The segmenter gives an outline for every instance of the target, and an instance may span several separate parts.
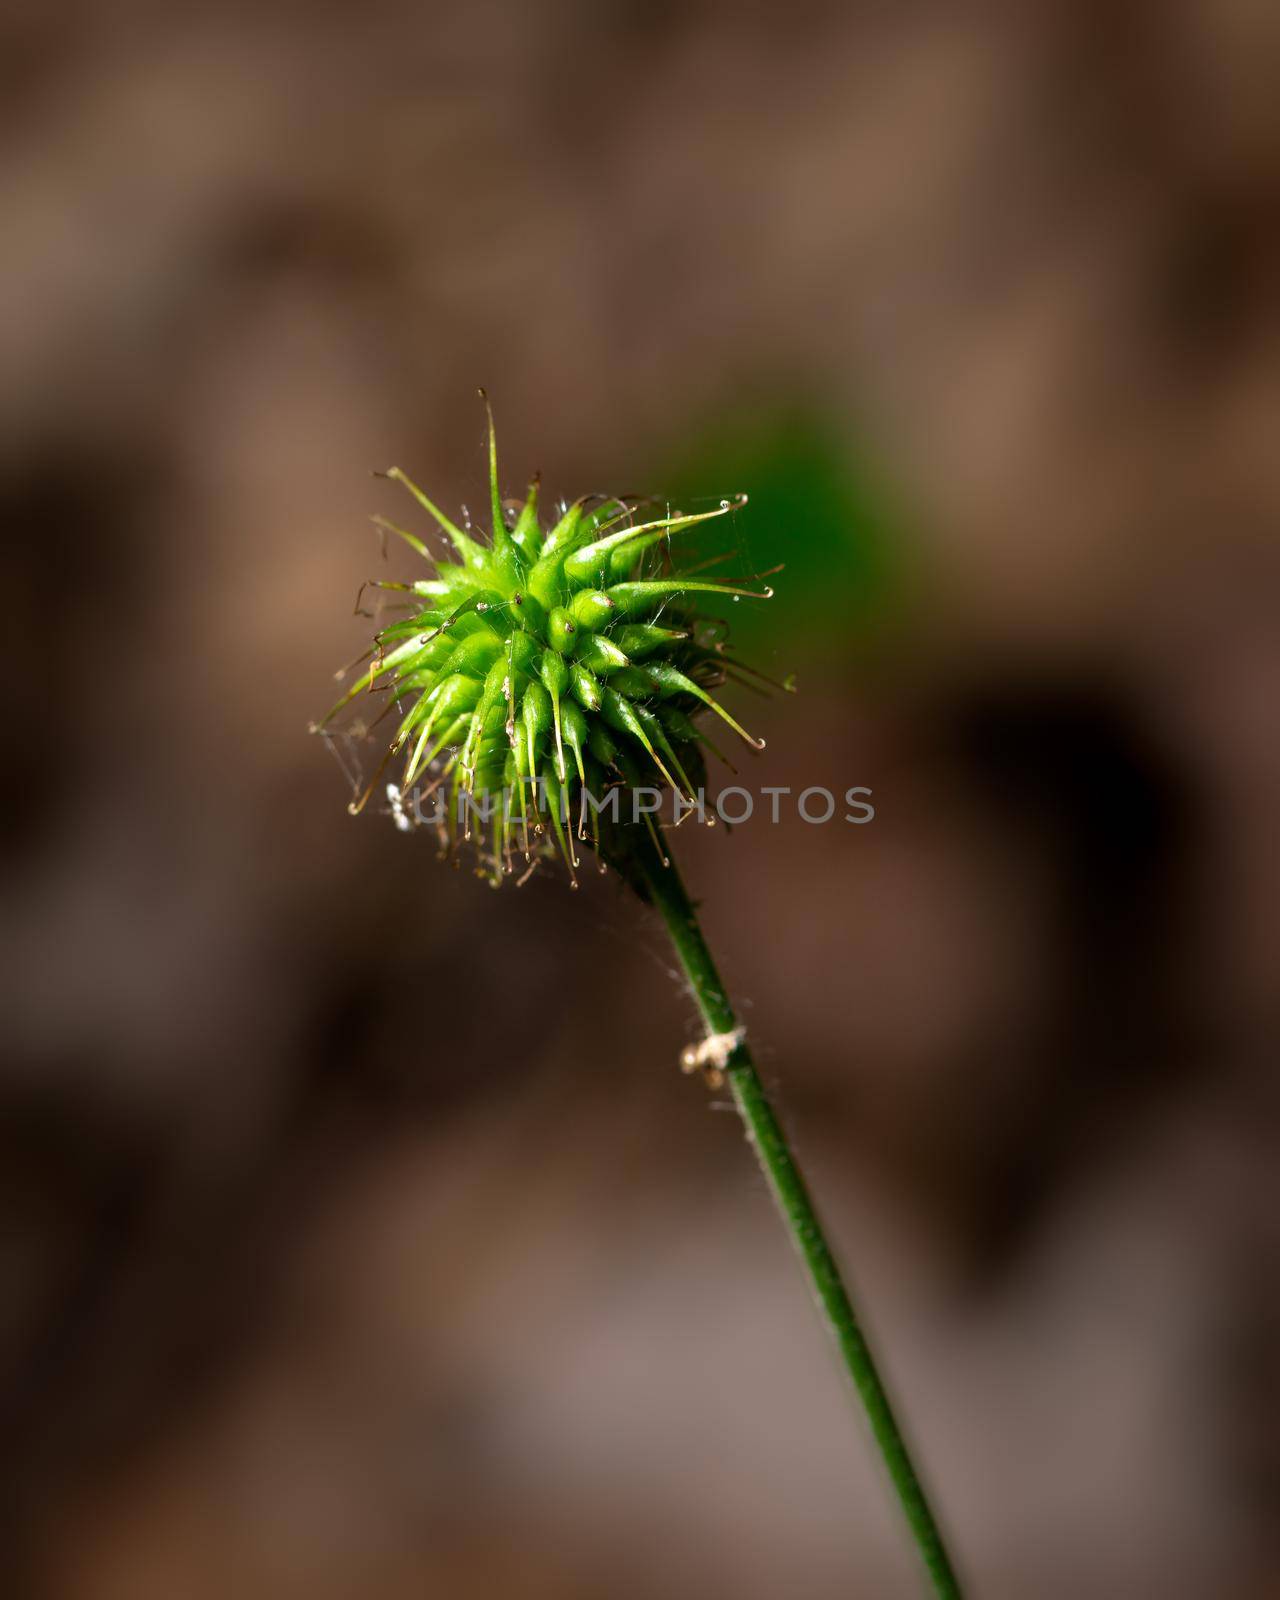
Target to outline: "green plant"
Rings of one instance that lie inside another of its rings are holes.
[[[716,749],[697,717],[711,711],[752,747],[762,749],[710,692],[724,682],[754,674],[727,650],[719,629],[696,609],[706,596],[769,598],[772,590],[696,576],[673,559],[672,536],[730,511],[746,497],[689,516],[624,497],[575,500],[545,532],[539,522],[536,479],[519,511],[509,519],[500,495],[493,421],[488,417],[492,537],[486,544],[455,524],[398,468],[385,475],[403,484],[449,538],[456,560],[436,559],[416,535],[376,518],[431,564],[432,577],[382,587],[406,595],[410,614],[376,634],[370,664],[318,727],[361,696],[380,692],[398,719],[377,773],[350,809],[360,811],[395,757],[403,757],[400,784],[388,787],[397,814],[420,779],[433,773],[427,788],[447,798],[439,825],[446,848],[469,843],[484,875],[495,885],[559,854],[576,886],[577,838],[622,875],[661,914],[706,1026],[704,1040],[684,1052],[683,1065],[727,1086],[860,1399],[936,1594],[958,1597],[958,1583],[865,1338],[801,1174],[763,1085],[677,869],[649,810],[632,820],[597,803],[605,790],[632,794],[659,779],[696,807],[705,778],[703,747]]]

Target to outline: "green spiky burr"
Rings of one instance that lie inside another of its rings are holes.
[[[539,482],[531,483],[523,505],[509,515],[500,495],[495,432],[489,413],[491,535],[486,541],[458,526],[398,467],[385,474],[403,486],[449,540],[450,557],[434,557],[420,537],[382,518],[374,519],[425,559],[431,575],[407,584],[382,584],[410,598],[411,613],[377,633],[368,666],[319,724],[320,729],[362,696],[381,697],[380,713],[395,717],[382,764],[351,810],[361,810],[389,768],[398,763],[400,805],[421,785],[443,795],[446,834],[472,844],[490,882],[524,878],[539,861],[558,853],[576,886],[580,842],[625,871],[632,855],[627,829],[615,826],[603,799],[611,789],[672,788],[690,805],[699,804],[706,777],[704,750],[717,748],[698,719],[712,713],[752,749],[762,749],[711,691],[752,670],[705,636],[698,604],[713,597],[768,599],[772,589],[682,573],[675,536],[744,505],[745,495],[698,513],[662,512],[636,497],[584,497],[563,508],[547,528],[539,520]]]

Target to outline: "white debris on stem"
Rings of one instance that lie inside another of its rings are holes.
[[[723,1085],[725,1070],[731,1057],[745,1037],[745,1028],[741,1024],[728,1032],[709,1034],[696,1044],[687,1045],[682,1052],[680,1059],[681,1070],[687,1074],[701,1071],[709,1087],[718,1088]]]

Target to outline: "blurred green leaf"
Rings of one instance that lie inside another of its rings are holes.
[[[811,407],[794,406],[764,411],[757,409],[716,422],[675,459],[662,481],[670,486],[673,504],[696,511],[708,496],[747,491],[750,503],[733,517],[730,537],[736,554],[707,575],[763,573],[781,563],[786,569],[773,579],[777,597],[766,606],[746,602],[732,608],[733,635],[754,660],[794,666],[864,654],[902,603],[906,586],[905,544],[888,490],[852,440],[831,419]]]

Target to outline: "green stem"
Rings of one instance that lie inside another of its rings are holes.
[[[664,865],[652,848],[641,851],[641,869],[653,903],[661,913],[710,1035],[728,1036],[724,1070],[733,1098],[774,1198],[860,1399],[936,1595],[946,1600],[960,1600],[961,1591],[936,1522],[905,1443],[883,1383],[803,1179],[755,1067],[734,1012],[701,931],[695,910],[674,864]]]

